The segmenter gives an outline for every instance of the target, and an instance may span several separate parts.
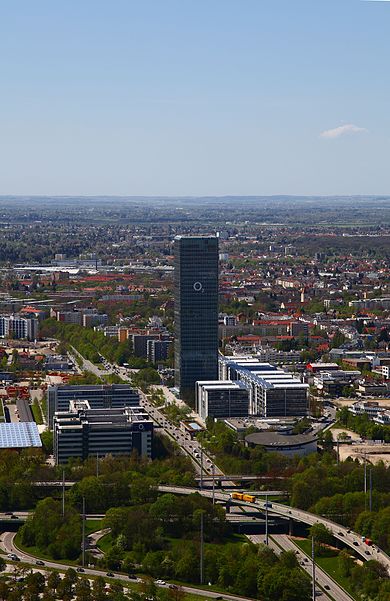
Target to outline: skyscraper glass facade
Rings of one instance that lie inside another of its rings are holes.
[[[181,397],[190,402],[194,399],[196,380],[217,380],[218,372],[218,238],[214,236],[176,236],[175,241],[175,384],[179,389]]]

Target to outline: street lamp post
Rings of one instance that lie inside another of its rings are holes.
[[[315,575],[315,548],[314,537],[312,534],[312,601],[316,601],[316,594]]]
[[[85,498],[83,495],[82,504],[82,513],[83,511],[82,520],[82,566],[85,567],[85,521],[86,517],[85,510]]]

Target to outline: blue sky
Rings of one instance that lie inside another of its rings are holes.
[[[138,195],[313,194],[390,194],[390,34],[390,2],[366,2],[358,0],[125,0],[0,0],[0,194]]]

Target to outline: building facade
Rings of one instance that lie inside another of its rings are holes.
[[[90,457],[101,457],[107,455],[129,455],[135,451],[143,458],[152,458],[153,423],[141,407],[126,407],[118,409],[92,409],[87,401],[71,401],[68,411],[56,412],[53,419],[54,441],[54,456],[56,464],[62,464],[73,458],[86,459]]]
[[[215,418],[244,417],[248,416],[249,408],[249,391],[245,385],[239,381],[199,381],[196,383],[195,406],[197,412],[203,421],[210,417]]]
[[[217,379],[218,367],[218,238],[214,236],[198,236],[194,237],[179,236],[175,237],[175,284],[174,288],[175,300],[175,385],[179,389],[181,397],[190,402],[194,399],[196,381]]]
[[[0,315],[0,338],[8,338],[34,340],[38,338],[39,330],[39,323],[37,318],[33,317],[23,317],[14,313],[13,315]]]
[[[91,409],[101,409],[131,407],[139,406],[139,395],[138,391],[127,384],[105,385],[61,385],[49,386],[47,394],[48,418],[48,422],[49,428],[51,428],[55,412],[61,411],[68,411],[70,402],[74,400],[87,401],[89,402]]]
[[[249,414],[264,417],[270,417],[305,416],[308,411],[308,384],[302,383],[299,379],[268,363],[261,363],[256,357],[248,356],[237,356],[227,357],[220,354],[219,361],[219,376],[221,380],[241,381],[249,391]]]

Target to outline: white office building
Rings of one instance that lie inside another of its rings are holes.
[[[239,417],[244,417],[248,415],[249,409],[249,390],[241,381],[223,381],[215,380],[213,381],[197,381],[195,387],[195,402],[196,410],[200,417],[204,420],[208,417],[218,418]]]
[[[308,393],[309,385],[303,382],[298,378],[277,368],[269,363],[261,363],[255,356],[219,356],[219,376],[221,380],[240,381],[249,389],[249,414],[263,417],[284,416],[297,416],[306,415],[308,411]]]

